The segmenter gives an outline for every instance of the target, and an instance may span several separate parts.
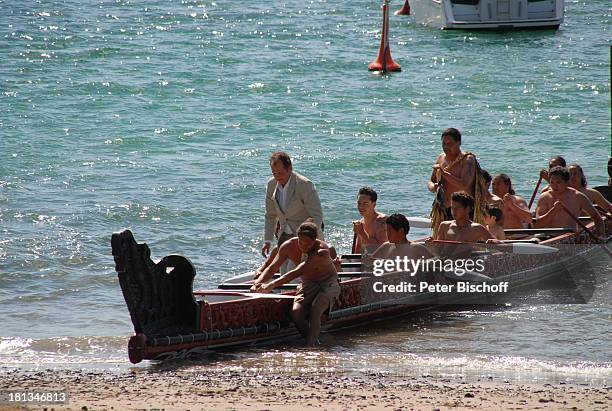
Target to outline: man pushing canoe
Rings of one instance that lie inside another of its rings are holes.
[[[340,289],[336,267],[336,262],[332,258],[329,246],[321,240],[317,239],[317,225],[308,221],[301,224],[297,231],[297,236],[287,241],[281,245],[275,258],[261,273],[256,279],[251,290],[257,292],[268,292],[301,276],[303,281],[298,287],[291,314],[292,319],[299,332],[305,337],[307,346],[313,346],[317,340],[320,331],[321,317],[324,312],[331,309],[335,300],[340,295]],[[273,281],[267,282],[287,259],[293,260],[297,267]]]

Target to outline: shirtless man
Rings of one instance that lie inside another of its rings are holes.
[[[303,222],[297,230],[297,236],[287,241],[281,245],[273,262],[262,273],[253,285],[252,290],[258,292],[270,292],[275,288],[301,276],[303,282],[298,287],[291,313],[292,318],[299,332],[305,337],[307,346],[314,346],[320,331],[321,317],[324,312],[331,309],[335,300],[340,295],[340,288],[335,264],[331,257],[329,247],[321,240],[317,239],[317,225],[311,222]],[[275,280],[266,283],[288,257],[297,263],[297,267]]]
[[[553,168],[557,166],[566,167],[566,161],[563,157],[559,156],[554,156],[556,157],[551,158],[548,165],[548,170],[542,169],[541,168],[540,175],[541,177],[548,182],[549,182],[550,178],[549,175],[549,171]],[[545,188],[548,189],[548,187]]]
[[[570,176],[569,183],[569,187],[573,188],[587,196],[591,201],[591,203],[595,204],[608,213],[612,213],[612,204],[598,191],[587,187],[587,180],[581,167],[577,164],[570,164],[568,171]]]
[[[506,229],[511,229],[524,228],[523,224],[529,224],[532,220],[532,216],[527,206],[526,202],[522,197],[515,194],[510,177],[505,174],[498,174],[493,179],[492,183],[493,189],[493,193],[502,199],[502,203],[501,206],[504,217],[503,227]]]
[[[451,210],[454,220],[442,222],[438,233],[438,237],[433,240],[447,240],[471,243],[495,238],[483,225],[470,221],[469,216],[471,209],[474,205],[474,201],[473,197],[464,191],[452,193],[451,202]]]
[[[558,166],[552,168],[549,173],[550,179],[550,189],[541,195],[537,203],[536,216],[536,227],[573,227],[578,228],[576,221],[564,209],[561,204],[565,206],[574,217],[578,217],[583,210],[592,218],[595,223],[597,235],[601,236],[605,235],[605,226],[601,217],[587,196],[568,186],[570,176],[566,168]]]
[[[482,171],[482,175],[485,181],[486,187],[486,204],[489,205],[496,205],[501,206],[503,200],[496,195],[491,193],[490,190],[492,179],[491,175],[488,171],[483,169]]]
[[[452,128],[448,128],[441,134],[443,153],[439,155],[434,165],[430,180],[428,183],[428,190],[437,194],[441,186],[444,195],[438,200],[443,201],[442,207],[444,207],[447,220],[452,220],[451,205],[451,199],[452,193],[459,191],[464,191],[473,196],[474,194],[474,184],[476,172],[476,158],[472,155],[468,155],[461,150],[461,135],[458,129]]]
[[[386,216],[376,210],[377,193],[371,187],[364,187],[359,190],[357,200],[357,208],[362,217],[359,221],[353,221],[353,230],[356,235],[355,250],[356,253],[364,253],[366,246],[377,246],[387,241],[387,237],[385,227]]]
[[[412,259],[425,258],[430,258],[434,256],[423,245],[410,242],[407,238],[410,228],[409,220],[402,214],[396,213],[386,218],[385,223],[388,241],[382,244],[370,257],[374,259],[378,258],[393,259],[398,256],[402,257],[406,256]]]

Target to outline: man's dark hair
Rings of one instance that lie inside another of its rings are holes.
[[[299,227],[297,231],[297,235],[303,235],[308,237],[314,240],[315,239],[317,238],[317,226],[315,223],[308,221],[304,221]]]
[[[483,169],[481,169],[481,174],[483,177],[485,181],[485,183],[490,183],[492,180],[492,178],[490,174],[487,170]]]
[[[397,213],[391,214],[393,215],[388,216],[386,220],[386,224],[390,226],[397,231],[404,228],[404,235],[408,235],[410,229],[410,225],[408,220],[403,214]]]
[[[559,164],[560,166],[565,167],[567,166],[566,161],[563,157],[559,156],[556,156],[550,159],[549,164],[554,161],[555,162]]]
[[[460,143],[461,141],[461,134],[459,130],[455,128],[447,128],[447,129],[443,131],[441,138],[443,139],[444,137],[449,136],[453,138],[456,142]]]
[[[499,224],[503,223],[503,211],[498,206],[494,205],[486,205],[486,213],[491,216],[495,218],[496,222]]]
[[[587,180],[582,168],[581,167],[580,165],[573,163],[574,164],[570,164],[568,168],[568,173],[570,167],[574,167],[578,169],[580,171],[581,175],[581,186],[585,188],[587,187]]]
[[[469,209],[473,209],[474,205],[474,198],[468,193],[464,191],[457,191],[452,194],[451,199],[454,202],[456,202]]]
[[[363,187],[359,190],[358,195],[365,195],[369,196],[371,201],[374,202],[378,201],[377,200],[377,194],[375,190],[370,187]]]
[[[274,152],[271,156],[269,160],[270,166],[278,161],[279,161],[284,165],[285,169],[287,169],[292,166],[291,160],[289,156],[286,152],[280,151],[276,152]]]
[[[512,195],[515,195],[515,191],[512,186],[511,177],[504,173],[501,173],[497,175],[494,177],[502,180],[507,186],[508,184],[508,193]]]
[[[566,183],[569,181],[570,177],[569,173],[566,167],[556,166],[549,171],[549,175],[552,179],[552,176],[560,176]]]

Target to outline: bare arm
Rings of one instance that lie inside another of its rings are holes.
[[[520,221],[524,223],[531,223],[532,219],[531,213],[527,207],[527,204],[524,199],[518,196],[515,196],[514,199],[508,194],[504,198],[504,205],[506,201],[508,201],[509,207],[512,212],[519,217]]]
[[[485,227],[481,225],[480,225],[478,233],[479,239],[478,237],[477,241],[485,241],[491,239],[493,240],[497,238]]]
[[[294,269],[286,273],[282,276],[273,281],[262,285],[261,288],[257,288],[256,291],[263,292],[268,292],[284,284],[288,283],[296,278],[300,277],[303,273],[307,271],[305,268],[308,262],[302,262]]]
[[[600,237],[605,235],[605,225],[599,213],[592,204],[590,199],[584,194],[577,192],[581,208],[588,214],[595,223],[597,233]]]
[[[612,213],[612,203],[609,202],[599,191],[592,189],[588,189],[591,194],[592,194],[593,198],[593,202],[596,204],[604,210],[609,213]]]
[[[554,216],[562,209],[559,207],[554,206],[552,197],[549,195],[543,194],[538,201],[536,211],[535,226],[536,228],[549,227],[552,223]]]
[[[257,279],[266,268],[270,266],[270,265],[274,260],[278,253],[279,246],[275,246],[272,250],[269,255],[261,266],[256,269],[254,273],[254,279]]]
[[[448,180],[453,184],[459,186],[463,189],[469,192],[470,190],[470,186],[474,178],[475,173],[476,169],[476,164],[474,156],[468,155],[465,160],[465,164],[463,168],[459,177],[456,177],[448,171],[442,170],[443,174],[443,178]]]
[[[442,222],[439,227],[438,232],[437,238],[434,238],[434,240],[446,240],[446,236],[450,223],[448,222]]]
[[[437,176],[437,169],[435,166],[439,166],[441,163],[442,154],[440,154],[436,160],[431,176],[427,186],[429,191],[434,193],[437,189],[439,182]]]
[[[279,272],[281,265],[287,260],[288,256],[287,256],[285,244],[287,244],[290,242],[286,242],[284,245],[279,248],[275,256],[267,266],[260,274],[256,279],[254,283],[255,289],[258,285],[262,284],[272,277],[275,273]]]

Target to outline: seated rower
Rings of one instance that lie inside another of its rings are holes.
[[[612,213],[612,204],[598,191],[587,187],[587,180],[581,167],[577,164],[572,164],[567,168],[570,176],[569,183],[569,187],[573,188],[585,195],[591,200],[591,203],[595,204],[601,208],[605,213]]]
[[[540,173],[540,177],[547,182],[551,182],[550,181],[549,173],[551,169],[558,166],[565,167],[566,167],[566,161],[563,157],[559,156],[554,156],[556,157],[551,158],[548,165],[548,170],[542,169],[541,169]],[[546,187],[543,191],[547,191],[550,187]]]
[[[485,220],[487,229],[496,239],[501,240],[506,240],[503,224],[504,219],[503,212],[499,207],[492,205],[486,205],[486,216]]]
[[[373,259],[393,259],[406,256],[412,259],[425,258],[430,258],[434,256],[423,245],[410,242],[407,238],[410,228],[409,220],[402,214],[396,213],[386,218],[386,228],[388,241],[382,244],[370,257]]]
[[[451,210],[454,220],[441,222],[438,237],[433,240],[448,240],[460,242],[466,242],[471,243],[481,241],[486,241],[490,239],[494,239],[494,237],[483,225],[474,222],[469,219],[469,215],[471,210],[474,205],[474,198],[465,191],[460,191],[452,194],[451,201]]]
[[[506,229],[513,229],[524,228],[524,226],[531,223],[532,219],[532,215],[528,208],[525,200],[520,196],[516,194],[512,186],[511,178],[507,175],[502,173],[495,176],[492,181],[493,191],[498,197],[502,198],[502,202],[501,206],[504,217],[503,227]]]
[[[376,247],[387,241],[385,226],[386,215],[376,210],[377,193],[371,187],[364,187],[359,190],[357,200],[357,208],[362,217],[359,221],[353,221],[353,229],[356,236],[354,252],[358,253],[362,253],[368,248]]]
[[[496,195],[491,193],[490,190],[492,179],[492,177],[488,171],[483,169],[481,172],[485,182],[486,192],[485,194],[486,198],[485,197],[486,204],[491,205],[489,204],[501,205],[502,201],[502,199]]]
[[[319,335],[322,314],[331,309],[340,292],[338,277],[334,261],[331,257],[329,247],[321,240],[317,239],[317,225],[311,222],[303,222],[297,230],[297,236],[283,243],[279,249],[274,261],[261,275],[250,290],[258,292],[270,292],[275,288],[289,282],[298,277],[302,276],[302,282],[298,287],[291,313],[292,318],[298,331],[305,337],[307,346],[313,346]],[[288,272],[276,280],[265,283],[279,267],[286,258],[290,258],[299,263],[296,268]]]
[[[538,200],[536,212],[536,227],[566,227],[579,228],[576,219],[583,210],[592,218],[595,223],[597,235],[601,236],[605,235],[605,225],[600,215],[594,207],[588,197],[576,190],[568,186],[570,177],[566,168],[557,166],[551,169],[549,174],[550,178],[550,189],[542,194]],[[566,211],[563,206],[569,210]]]

